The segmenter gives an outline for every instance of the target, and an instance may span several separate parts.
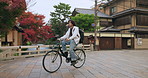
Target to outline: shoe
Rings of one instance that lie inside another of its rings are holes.
[[[75,65],[77,63],[77,59],[71,59],[71,65]]]
[[[71,66],[75,65],[76,63],[76,61],[71,61]]]
[[[67,59],[66,57],[66,61],[68,64],[71,60],[72,59],[68,57]]]

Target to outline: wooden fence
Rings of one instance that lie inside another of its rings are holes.
[[[32,57],[36,56],[45,55],[46,52],[47,54],[47,52],[52,50],[53,45],[41,45],[37,46],[10,46],[0,47],[0,50],[2,50],[2,52],[0,52],[0,60],[11,59],[23,57]],[[82,48],[85,50],[90,50],[89,46],[90,47],[89,45],[81,45],[77,47]],[[27,50],[29,49],[34,49],[32,50]],[[43,48],[45,49],[42,49]]]

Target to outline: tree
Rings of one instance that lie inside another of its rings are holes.
[[[73,17],[70,18],[75,21],[78,27],[82,29],[86,32],[93,32],[94,30],[94,29],[91,25],[93,22],[94,24],[94,15],[92,14],[93,15],[85,14],[79,14]]]
[[[15,18],[20,16],[26,9],[26,4],[25,0],[0,0],[0,37],[4,37],[7,33],[7,32],[13,28],[15,22]]]
[[[44,26],[42,25],[46,23],[43,22],[43,19],[46,18],[42,15],[37,14],[33,14],[30,12],[24,12],[19,18],[19,22],[22,24],[20,26],[24,29],[28,29],[32,28],[35,29],[39,27]]]
[[[24,12],[19,18],[20,26],[24,29],[23,38],[24,39],[23,42],[25,42],[25,43],[29,41],[30,42],[34,44],[38,43],[39,42],[44,42],[50,38],[54,37],[53,33],[52,32],[51,27],[47,26],[44,26],[45,22],[44,24],[43,19],[46,18],[42,15],[37,14],[33,14],[30,12]]]
[[[50,16],[53,18],[50,19],[51,25],[52,23],[52,28],[55,34],[62,36],[62,35],[66,33],[63,31],[66,31],[66,27],[64,22],[68,19],[71,13],[70,8],[72,7],[68,5],[70,4],[61,3],[57,5],[52,6],[55,8],[55,12],[51,12]]]
[[[54,37],[54,35],[51,29],[51,27],[47,26],[41,26],[43,27],[39,28],[39,32],[40,30],[39,35],[42,41],[46,42],[46,40],[47,40]]]

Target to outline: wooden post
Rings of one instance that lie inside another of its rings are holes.
[[[132,25],[131,23],[132,27],[136,27],[136,14],[133,14],[132,17]]]
[[[97,26],[96,28],[97,24],[97,0],[95,0],[95,16],[94,20],[95,24],[95,30],[94,35],[95,33],[94,37],[95,35],[95,41],[94,46],[96,52],[97,50],[97,45],[96,47],[97,41]]]
[[[40,51],[40,46],[37,47],[38,53],[39,54],[40,54],[39,51],[40,53],[39,49]]]
[[[21,46],[20,45],[18,50],[19,52],[19,56],[21,56]]]
[[[134,37],[131,37],[131,49],[134,49],[135,47],[134,45],[135,43],[134,39],[135,41]]]

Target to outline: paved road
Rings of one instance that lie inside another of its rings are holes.
[[[42,56],[29,58],[24,58],[12,60],[2,61],[0,61],[0,78],[148,78],[148,50],[113,50],[109,51],[104,51],[90,52],[86,52],[87,56],[86,62],[84,66],[81,68],[77,69],[71,66],[64,61],[60,69],[56,72],[51,74],[52,73],[47,73],[42,67]]]

